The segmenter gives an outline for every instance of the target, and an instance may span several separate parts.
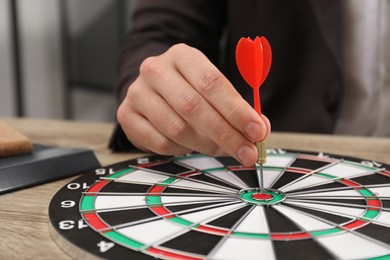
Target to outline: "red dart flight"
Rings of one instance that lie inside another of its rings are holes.
[[[259,90],[260,87],[265,80],[270,70],[272,59],[272,53],[270,45],[266,38],[257,36],[253,41],[249,37],[245,38],[242,37],[239,41],[236,48],[236,63],[239,70],[241,74],[244,79],[252,88],[254,92],[254,107],[258,114],[261,115],[260,95]]]

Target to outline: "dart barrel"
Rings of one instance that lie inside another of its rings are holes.
[[[261,164],[265,164],[266,162],[267,153],[266,150],[266,141],[262,141],[258,142],[255,142],[256,147],[258,151],[258,159],[256,163]]]

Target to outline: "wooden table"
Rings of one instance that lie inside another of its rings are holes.
[[[55,243],[49,233],[48,205],[51,199],[58,190],[73,178],[58,181],[2,195],[0,201],[0,259],[70,259]],[[89,123],[66,121],[0,118],[0,121],[4,122],[17,129],[31,138],[34,142],[76,148],[87,148],[92,149],[103,166],[141,156],[140,154],[113,153],[106,147],[114,125],[106,123]],[[359,157],[390,164],[390,138],[372,138],[324,135],[280,133],[272,133],[268,143],[268,147],[314,151],[319,151],[347,156]]]

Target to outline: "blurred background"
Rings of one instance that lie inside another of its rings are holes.
[[[22,116],[40,118],[61,118],[90,121],[114,121],[116,106],[113,94],[116,61],[124,35],[131,25],[130,16],[136,1],[132,0],[81,0],[0,0],[0,116]]]

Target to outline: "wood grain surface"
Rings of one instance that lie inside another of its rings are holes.
[[[0,225],[2,229],[0,233],[0,259],[70,259],[67,255],[57,246],[51,237],[49,231],[48,206],[51,199],[58,190],[74,178],[69,178],[2,195],[0,199]],[[122,153],[113,153],[106,147],[114,125],[107,123],[91,123],[68,121],[34,119],[0,118],[0,122],[8,124],[30,138],[33,142],[75,148],[87,148],[92,149],[103,166],[142,156],[146,154]],[[268,143],[268,147],[322,152],[362,158],[390,164],[390,138],[374,138],[342,136],[282,133],[272,133]]]

